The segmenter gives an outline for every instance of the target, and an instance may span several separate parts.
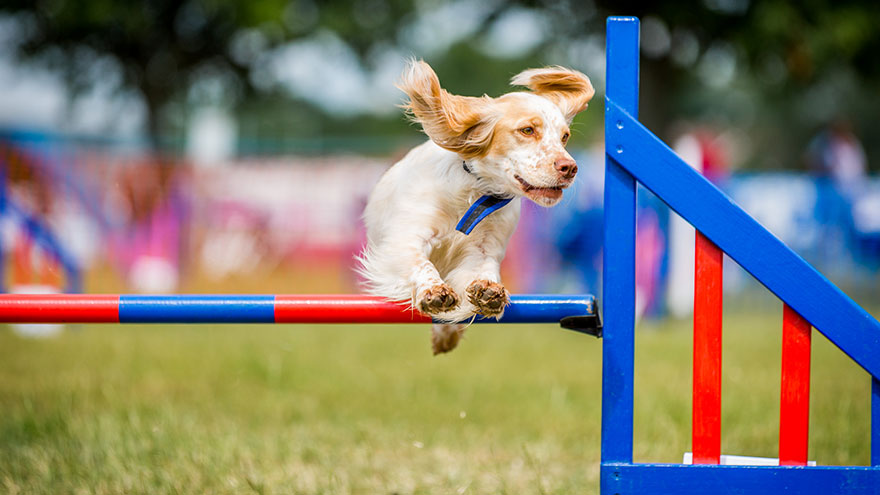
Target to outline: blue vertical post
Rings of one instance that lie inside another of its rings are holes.
[[[0,221],[1,223],[7,214],[6,200],[7,192],[7,172],[5,147],[0,143],[0,153],[4,153],[0,158]],[[5,275],[6,247],[2,243],[2,236],[0,236],[0,293],[6,292],[5,281]]]
[[[604,216],[603,295],[604,303],[602,420],[601,459],[603,463],[632,463],[635,281],[636,183],[633,177],[616,162],[616,157],[628,151],[621,148],[609,148],[607,136],[611,135],[611,126],[623,125],[609,120],[606,107],[606,159],[604,197]],[[613,101],[635,117],[638,105],[639,39],[639,19],[632,17],[610,17],[607,22],[606,47],[606,99]]]
[[[871,466],[880,467],[880,379],[872,376],[872,389],[871,412]]]
[[[62,262],[66,272],[66,280],[65,291],[69,293],[83,293],[83,285],[81,269],[77,263],[70,260],[68,256],[65,255]]]

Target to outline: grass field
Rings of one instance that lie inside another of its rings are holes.
[[[0,326],[0,491],[7,493],[104,493],[501,494],[596,493],[598,486],[601,368],[601,341],[550,326],[482,326],[472,328],[463,346],[448,356],[431,357],[426,326],[371,327],[367,326],[87,326],[48,340],[26,340]],[[775,457],[778,427],[780,315],[742,316],[725,321],[723,452]],[[678,462],[690,445],[690,322],[643,324],[637,338],[635,460]],[[869,456],[869,376],[814,332],[810,457],[822,464],[866,464]]]

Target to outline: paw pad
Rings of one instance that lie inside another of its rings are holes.
[[[476,280],[467,289],[468,300],[476,307],[479,313],[485,316],[497,316],[503,313],[504,308],[509,302],[509,296],[507,290],[501,284],[484,280]]]
[[[418,307],[420,311],[426,314],[436,314],[446,312],[454,309],[459,306],[460,300],[458,296],[452,288],[444,284],[439,284],[423,291],[418,298]]]

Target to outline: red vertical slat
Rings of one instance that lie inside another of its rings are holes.
[[[811,325],[802,317],[787,305],[785,305],[783,315],[783,329],[781,379],[780,431],[779,455],[780,465],[806,465],[808,448],[811,335]]]
[[[696,232],[695,261],[694,335],[693,376],[693,417],[692,436],[693,460],[694,464],[718,464],[720,459],[721,377],[722,336],[722,270],[723,252],[700,232]]]
[[[23,232],[16,236],[12,254],[13,266],[12,264],[12,286],[32,284],[32,272],[33,268],[32,259],[32,243],[29,234]]]

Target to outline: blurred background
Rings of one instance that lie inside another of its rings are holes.
[[[308,0],[216,1],[9,0],[0,5],[0,154],[3,199],[1,236],[5,291],[170,292],[356,292],[353,258],[365,240],[360,215],[370,190],[382,172],[425,137],[402,117],[395,81],[407,57],[424,58],[436,69],[444,86],[454,93],[499,95],[510,90],[508,79],[524,68],[554,64],[577,68],[590,76],[598,90],[594,104],[576,120],[570,146],[582,169],[576,185],[560,206],[547,211],[528,203],[504,267],[506,284],[517,292],[600,291],[603,151],[604,21],[609,14],[641,16],[642,58],[640,115],[645,123],[777,235],[837,283],[867,302],[880,286],[880,126],[872,123],[880,113],[879,5],[875,2],[708,0],[644,5],[638,2],[362,0],[323,2]],[[690,312],[693,232],[649,193],[642,190],[638,259],[639,311],[648,316]],[[731,268],[724,280],[730,295],[746,297],[758,289],[748,276]]]
[[[671,2],[414,0],[3,0],[0,7],[0,278],[3,292],[333,293],[358,291],[353,258],[365,240],[360,214],[380,174],[426,137],[403,118],[395,79],[409,56],[428,60],[448,90],[464,95],[503,94],[511,77],[525,68],[556,64],[579,69],[591,77],[598,95],[589,109],[577,117],[569,146],[582,172],[559,206],[546,210],[527,202],[503,268],[505,285],[517,292],[601,292],[605,17],[634,14],[641,18],[641,120],[757,219],[875,315],[880,301],[880,1],[696,0]],[[278,493],[339,494],[598,493],[602,343],[551,325],[475,325],[454,354],[431,357],[428,325],[71,325],[0,328],[0,490],[4,493]],[[636,372],[634,460],[679,463],[691,446],[691,332],[694,232],[648,192],[639,191]],[[781,303],[743,272],[730,265],[725,270],[722,453],[778,457]],[[812,357],[810,456],[821,464],[869,464],[870,381],[863,369],[814,331]],[[57,336],[50,339],[21,338],[19,334]]]

